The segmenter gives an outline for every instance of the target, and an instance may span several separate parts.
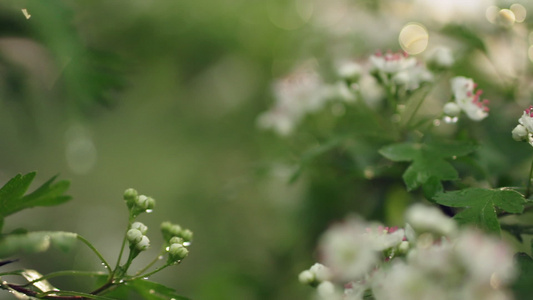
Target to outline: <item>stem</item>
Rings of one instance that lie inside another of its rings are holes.
[[[82,241],[84,243],[97,255],[108,271],[108,272],[111,276],[112,272],[112,271],[110,266],[97,249],[87,240],[81,236],[79,235],[77,235],[78,240]]]
[[[530,169],[529,177],[526,191],[525,198],[528,199],[531,194],[531,184],[533,173],[533,160]]]
[[[146,266],[142,269],[138,271],[135,275],[135,276],[139,275],[143,273],[151,267],[158,261],[160,260],[159,257],[165,253],[165,248],[163,248],[161,252]]]
[[[131,278],[131,280],[135,280],[135,279],[147,277],[159,272],[164,269],[172,265],[174,265],[174,263],[166,263],[165,265],[161,266],[158,268],[148,273],[139,275],[140,276],[135,276]],[[175,263],[177,264],[181,263],[179,262]]]

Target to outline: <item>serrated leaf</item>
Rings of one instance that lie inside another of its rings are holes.
[[[129,282],[128,286],[134,290],[146,300],[167,300],[171,299],[180,300],[188,300],[188,298],[178,295],[174,289],[165,286],[161,284],[149,281],[142,279],[139,279]]]
[[[456,143],[430,143],[426,144],[416,143],[399,143],[386,146],[380,149],[379,153],[390,160],[399,162],[404,161],[412,161],[412,163],[406,170],[402,176],[409,191],[425,185],[431,180],[431,185],[436,188],[435,181],[454,180],[458,179],[458,174],[455,168],[446,160],[466,155],[475,150],[475,146],[471,143]]]
[[[434,200],[439,204],[452,207],[461,207],[465,209],[453,217],[461,224],[472,224],[491,232],[499,233],[501,228],[498,219],[496,211],[496,207],[510,213],[522,213],[526,202],[523,196],[516,191],[504,189],[492,189],[471,188],[463,190],[436,194]]]
[[[77,238],[77,234],[69,232],[60,232],[42,231],[40,232],[32,232],[24,234],[14,234],[5,236],[0,239],[0,258],[7,257],[20,252],[31,253],[42,252],[48,250],[51,245],[52,245],[64,251],[66,251],[72,247]]]
[[[4,218],[23,209],[39,206],[51,206],[63,203],[71,199],[71,197],[64,194],[69,186],[69,182],[65,180],[53,183],[56,177],[53,177],[31,193],[24,196],[36,174],[35,171],[24,175],[17,175],[7,182],[0,190],[0,230]]]

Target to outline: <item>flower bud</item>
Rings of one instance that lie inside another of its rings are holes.
[[[186,241],[192,241],[193,236],[193,232],[188,229],[183,229],[178,236],[182,238]]]
[[[443,108],[443,112],[448,116],[453,117],[459,116],[461,109],[455,102],[449,102],[445,104]]]
[[[138,195],[137,191],[136,190],[132,188],[127,188],[129,189],[126,189],[123,195],[123,199],[125,200],[127,205],[130,209],[134,206],[136,201],[137,201]]]
[[[310,271],[309,270],[305,270],[301,272],[298,277],[300,283],[308,285],[312,284],[315,280],[314,274]]]
[[[153,198],[145,196],[146,195],[140,195],[137,199],[136,204],[141,208],[145,210],[153,209],[155,206],[155,201]]]
[[[143,234],[140,230],[136,229],[129,229],[127,233],[127,238],[130,243],[130,244],[134,245],[138,243],[142,240]]]
[[[183,238],[175,236],[173,237],[169,240],[169,244],[183,244],[185,242]]]
[[[139,242],[135,244],[135,248],[140,251],[143,251],[149,248],[150,244],[150,242],[147,236],[143,235],[140,241]]]
[[[131,229],[136,229],[140,231],[143,235],[146,234],[146,233],[148,229],[143,223],[139,222],[133,222],[135,223],[131,224]]]
[[[521,141],[525,140],[528,134],[527,130],[523,125],[519,124],[512,130],[512,135],[513,139],[517,141]]]
[[[171,244],[168,251],[169,253],[169,259],[173,260],[171,261],[176,261],[184,259],[188,254],[188,249],[183,246],[182,244],[174,243],[172,244]]]

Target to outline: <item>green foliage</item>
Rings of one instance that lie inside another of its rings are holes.
[[[166,300],[170,299],[181,300],[187,300],[188,298],[178,295],[175,290],[154,282],[142,279],[138,279],[127,283],[127,288],[132,289],[140,295],[147,300]]]
[[[69,186],[69,182],[64,180],[54,183],[56,177],[53,177],[30,194],[24,195],[32,182],[36,175],[36,172],[32,172],[24,175],[17,175],[6,183],[0,190],[0,220],[2,220],[6,217],[21,210],[38,206],[52,206],[61,204],[71,199],[71,197],[64,194]]]
[[[403,179],[409,191],[414,190],[421,186],[430,193],[442,190],[441,181],[450,180],[455,180],[459,178],[456,169],[446,159],[452,159],[469,154],[475,150],[476,146],[471,143],[465,142],[452,142],[448,143],[434,142],[425,144],[421,143],[399,143],[386,146],[380,149],[379,153],[391,160],[397,162],[412,162],[403,174]]]
[[[433,199],[438,203],[446,206],[455,207],[461,207],[466,209],[456,214],[454,218],[461,224],[471,224],[477,226],[490,232],[499,233],[501,228],[498,218],[497,207],[508,213],[522,213],[524,210],[525,199],[521,194],[515,191],[507,189],[495,189],[470,188],[466,189],[438,194]]]
[[[0,239],[0,258],[8,257],[20,253],[34,253],[46,251],[50,246],[54,246],[64,251],[69,250],[73,245],[77,239],[77,234],[69,232],[58,232],[40,231],[38,232],[32,232],[21,234],[11,234]]]
[[[533,286],[531,283],[533,280],[533,260],[530,256],[525,253],[517,253],[515,256],[515,260],[518,266],[519,274],[512,287],[516,299],[529,299],[533,292]]]

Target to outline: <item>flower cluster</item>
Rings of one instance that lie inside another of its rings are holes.
[[[442,214],[437,208],[415,205],[406,212],[407,226],[403,229],[381,227],[376,224],[370,224],[358,218],[350,218],[343,223],[332,226],[321,239],[319,245],[322,263],[300,273],[299,279],[302,283],[317,287],[317,299],[339,299],[362,300],[364,295],[371,293],[376,300],[440,299],[444,300],[459,299],[511,299],[506,287],[514,277],[516,272],[511,249],[499,240],[472,229],[459,229],[453,220]]]
[[[131,248],[134,248],[139,251],[143,251],[149,248],[150,242],[148,238],[145,234],[146,234],[148,228],[143,223],[139,222],[135,222],[131,224],[130,228],[127,232],[126,236]]]
[[[165,240],[167,243],[166,251],[168,252],[168,263],[175,263],[180,261],[186,257],[189,252],[187,248],[191,243],[193,237],[193,233],[188,229],[182,229],[181,225],[173,224],[170,222],[163,222],[161,225],[161,231]]]
[[[489,109],[488,105],[490,100],[485,99],[481,99],[482,90],[475,91],[476,85],[472,79],[460,76],[451,79],[450,83],[452,88],[454,100],[453,102],[448,102],[444,107],[444,113],[450,117],[457,117],[462,110],[471,119],[475,121],[480,121],[488,116]]]
[[[153,198],[143,195],[138,195],[138,192],[134,188],[129,188],[124,192],[123,197],[125,201],[130,212],[130,219],[133,219],[140,214],[144,212],[151,212],[155,206],[155,201]]]
[[[384,53],[378,52],[369,57],[372,67],[371,72],[376,74],[377,77],[387,85],[393,84],[402,87],[408,91],[411,91],[419,88],[422,83],[433,81],[433,74],[427,70],[425,66],[417,62],[416,58],[410,57],[406,52],[400,52],[396,53],[390,52]]]
[[[512,134],[513,139],[517,141],[526,141],[533,146],[533,106],[529,106],[523,113],[523,115],[518,119],[519,124],[513,129]]]

